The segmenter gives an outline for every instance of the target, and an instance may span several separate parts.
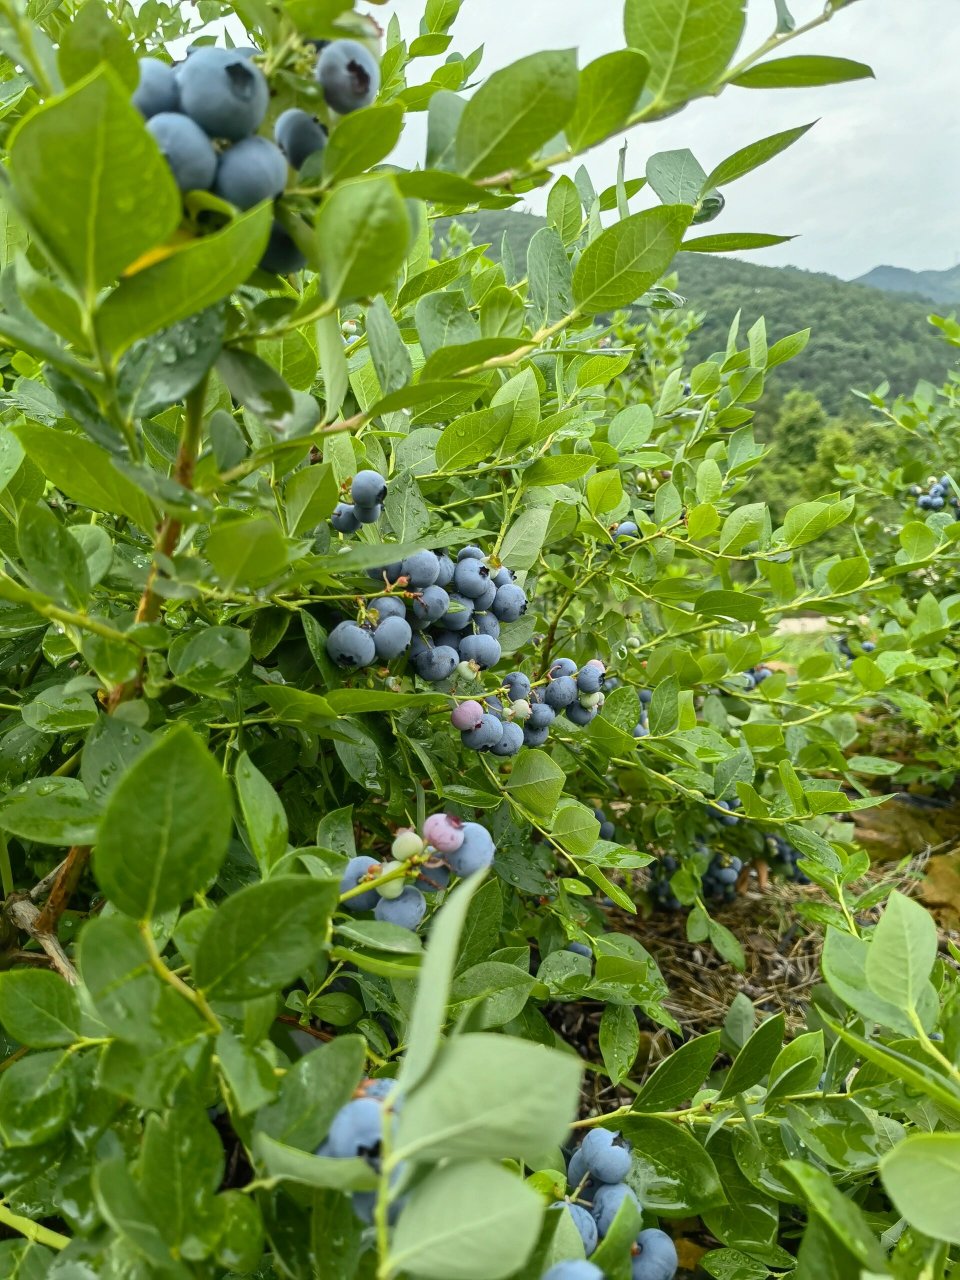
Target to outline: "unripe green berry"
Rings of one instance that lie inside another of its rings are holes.
[[[521,723],[529,719],[532,713],[532,709],[528,700],[521,699],[512,703],[509,708],[509,713],[512,719]]]
[[[408,829],[399,831],[392,844],[391,851],[393,858],[398,862],[404,862],[422,854],[424,849],[424,842],[416,832]]]
[[[376,891],[382,898],[395,899],[400,897],[405,887],[405,880],[401,877],[376,886]],[[380,874],[385,875],[397,869],[402,863],[388,861],[382,864]]]
[[[471,682],[475,681],[478,677],[480,673],[479,667],[474,663],[470,661],[461,661],[457,668],[457,675],[462,679]]]
[[[604,695],[599,692],[588,694],[581,694],[579,698],[581,706],[588,709],[600,706],[604,701]]]
[[[629,637],[626,641],[626,648],[632,652],[638,652],[641,648],[641,641],[636,637]]]

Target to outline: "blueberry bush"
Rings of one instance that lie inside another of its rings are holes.
[[[0,1254],[2,1275],[360,1280],[670,1280],[682,1264],[723,1280],[946,1276],[957,1259],[960,1182],[960,954],[939,952],[934,921],[909,898],[869,884],[848,816],[873,803],[846,751],[887,642],[785,664],[777,626],[800,611],[857,619],[874,597],[867,550],[839,557],[824,540],[854,517],[852,492],[793,506],[780,524],[744,493],[764,461],[750,424],[768,373],[803,350],[806,333],[768,337],[761,319],[706,362],[683,369],[681,301],[665,279],[677,250],[743,251],[779,237],[700,228],[723,215],[724,188],[789,148],[805,127],[742,144],[707,173],[688,150],[660,153],[601,192],[571,160],[701,97],[861,79],[870,69],[850,59],[780,52],[847,6],[836,0],[802,25],[776,0],[774,34],[747,50],[743,0],[625,0],[623,46],[580,68],[574,50],[532,51],[478,82],[481,52],[450,53],[459,0],[428,0],[416,34],[332,0],[180,6],[10,3],[3,10],[0,482],[0,873],[4,897],[0,957]],[[766,867],[817,886],[807,913],[824,931],[823,975],[797,1036],[739,996],[713,1032],[684,1041],[657,963],[641,941],[645,911],[684,910],[688,937],[741,965],[743,945],[714,909]],[[545,187],[549,219],[520,263],[433,221],[510,205]],[[596,1060],[556,1030],[558,1008],[601,1009]],[[421,166],[389,163],[409,117],[426,125]],[[659,1028],[673,1049],[650,1071],[638,1060],[642,1028]],[[935,512],[911,538],[949,540],[949,513]]]

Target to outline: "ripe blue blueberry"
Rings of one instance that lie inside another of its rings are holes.
[[[604,1280],[604,1273],[592,1263],[586,1260],[565,1260],[556,1264],[543,1276],[541,1280]]]
[[[635,738],[642,738],[649,735],[649,727],[647,723],[642,721],[636,725],[632,731],[632,736]]]
[[[438,563],[438,575],[436,579],[436,584],[442,587],[446,588],[452,583],[455,571],[455,563],[446,553],[435,552]]]
[[[347,621],[338,624],[327,638],[327,652],[334,663],[344,669],[367,667],[373,663],[376,657],[376,648],[372,633],[361,627],[355,622]]]
[[[367,1078],[361,1084],[360,1089],[362,1096],[383,1101],[391,1094],[396,1086],[395,1078]]]
[[[463,824],[463,841],[457,850],[446,856],[445,860],[457,876],[465,877],[479,870],[489,867],[493,860],[495,849],[493,838],[485,827],[475,822],[467,822]]]
[[[287,231],[278,221],[273,221],[266,248],[259,264],[262,270],[272,273],[286,276],[300,271],[306,264],[306,258]]]
[[[602,1185],[594,1192],[591,1209],[593,1217],[597,1224],[599,1237],[603,1238],[609,1230],[618,1211],[625,1200],[632,1200],[638,1210],[642,1207],[632,1189],[624,1183],[610,1185]]]
[[[411,601],[411,612],[417,621],[425,623],[435,622],[444,617],[449,608],[450,599],[446,589],[434,585],[425,587],[419,596]]]
[[[448,887],[452,877],[452,872],[447,865],[436,860],[432,860],[421,868],[420,873],[417,879],[417,884],[423,893],[434,893],[442,891]]]
[[[451,592],[449,596],[450,606],[441,620],[447,629],[455,631],[463,631],[469,626],[473,613],[473,602],[459,593]]]
[[[556,717],[556,712],[553,707],[544,702],[531,702],[531,714],[527,722],[526,728],[535,730],[548,729],[552,725]]]
[[[181,110],[201,127],[209,136],[236,141],[254,135],[264,119],[269,103],[269,88],[263,73],[250,59],[237,51],[214,47],[205,47],[195,51],[179,67],[177,73]]]
[[[457,554],[457,563],[461,562],[466,559],[475,559],[482,562],[486,558],[484,552],[478,547],[474,545],[468,545],[461,548]]]
[[[180,106],[177,80],[174,68],[158,59],[146,57],[138,60],[139,81],[132,98],[133,104],[146,119],[161,113],[178,112]]]
[[[568,658],[558,658],[551,665],[548,672],[548,676],[552,680],[562,676],[575,676],[578,670],[577,664]]]
[[[596,1248],[598,1241],[598,1233],[597,1226],[589,1210],[578,1204],[561,1201],[556,1201],[550,1208],[565,1208],[570,1214],[583,1242],[584,1249],[587,1255],[591,1254]]]
[[[469,635],[464,637],[459,646],[459,654],[463,660],[475,662],[482,670],[496,665],[500,661],[501,651],[499,641],[490,636],[482,635]]]
[[[652,690],[645,688],[638,690],[638,693],[641,704],[648,705],[652,702],[653,695]]]
[[[489,570],[483,562],[472,558],[459,561],[455,569],[453,583],[455,590],[473,601],[485,593],[489,579]]]
[[[341,502],[335,508],[330,518],[331,524],[336,531],[347,534],[355,532],[360,527],[360,523],[356,516],[354,505]]]
[[[589,1175],[582,1149],[578,1146],[570,1156],[567,1173],[569,1187],[575,1190]]]
[[[508,584],[498,588],[491,610],[501,622],[510,622],[517,621],[526,611],[528,603],[524,590],[515,584]]]
[[[423,919],[426,912],[426,901],[421,891],[413,886],[406,886],[398,898],[392,899],[381,898],[375,907],[375,916],[378,920],[394,924],[415,931]]]
[[[619,524],[616,529],[613,536],[615,541],[623,539],[632,539],[639,536],[639,530],[637,524],[631,521],[624,521]]]
[[[863,642],[861,648],[864,653],[870,653],[876,650],[876,643],[868,640]]]
[[[406,610],[402,599],[395,596],[384,595],[371,600],[368,606],[369,611],[376,612],[378,622],[382,623],[385,619],[393,617],[402,618],[406,617]]]
[[[604,683],[605,673],[602,666],[588,664],[580,670],[577,676],[578,689],[583,693],[592,694],[601,692]]]
[[[327,1139],[329,1155],[334,1158],[355,1158],[360,1157],[375,1161],[379,1155],[380,1144],[382,1139],[382,1109],[379,1101],[373,1098],[363,1097],[349,1100],[335,1115],[331,1124]]]
[[[498,587],[512,584],[515,580],[516,576],[514,572],[506,566],[502,566],[493,576],[493,582]]]
[[[591,959],[593,954],[589,946],[578,941],[571,941],[566,946],[565,950],[586,958]]]
[[[629,1146],[623,1143],[618,1132],[605,1129],[599,1128],[590,1131],[583,1140],[581,1146],[586,1164],[592,1176],[602,1183],[615,1184],[625,1180],[631,1168],[631,1158]]]
[[[401,562],[394,562],[380,567],[367,570],[367,576],[378,582],[382,582],[385,580],[388,584],[393,585],[397,583],[401,575]]]
[[[492,754],[500,756],[511,757],[517,754],[525,744],[524,731],[520,724],[513,722],[506,722],[503,726],[503,733],[500,741],[492,747]]]
[[[599,833],[599,839],[607,841],[614,841],[616,832],[615,824],[605,819],[601,821]]]
[[[479,634],[489,635],[495,638],[499,638],[501,630],[499,621],[492,613],[475,611],[471,619]]]
[[[632,1280],[674,1280],[678,1267],[678,1255],[672,1239],[664,1232],[653,1227],[640,1232],[637,1238],[638,1253],[632,1258]]]
[[[439,647],[442,646],[451,648],[459,654],[459,644],[463,637],[463,633],[453,631],[446,629],[432,631],[432,637],[434,645]]]
[[[221,153],[213,190],[218,196],[242,210],[249,209],[262,201],[275,198],[283,192],[287,177],[287,162],[282,152],[267,139],[257,136],[244,139]]]
[[[373,55],[365,46],[354,40],[334,40],[321,50],[316,67],[316,77],[323,90],[327,104],[340,114],[346,114],[370,105],[376,98],[380,85],[380,69]]]
[[[432,551],[426,550],[418,552],[402,561],[401,568],[401,575],[406,577],[411,590],[420,590],[433,586],[437,581],[440,571],[440,566],[437,556]]]
[[[503,684],[511,701],[528,700],[531,694],[531,683],[528,677],[522,672],[512,672],[503,677]]]
[[[274,139],[285,155],[290,165],[298,170],[309,156],[324,149],[327,141],[327,131],[317,118],[298,108],[290,108],[282,113],[276,120],[274,128]]]
[[[475,611],[486,611],[490,609],[495,601],[498,589],[492,580],[488,578],[485,586],[481,594],[474,598],[474,603]]]
[[[432,683],[437,683],[450,677],[460,661],[457,651],[447,646],[436,646],[420,653],[414,661],[414,665],[417,673],[422,679]]]
[[[147,123],[147,129],[152,134],[169,166],[180,191],[207,190],[212,184],[217,170],[217,157],[209,138],[199,126],[185,115],[165,112],[154,115]]]
[[[544,691],[544,702],[556,711],[560,711],[576,703],[578,692],[576,682],[572,676],[560,675],[549,682]]]
[[[390,661],[398,657],[409,647],[412,637],[412,629],[404,617],[388,617],[380,622],[373,632],[373,636],[377,657],[384,661]]]
[[[374,504],[370,506],[362,505],[355,502],[353,508],[355,516],[360,524],[376,524],[382,514],[382,508],[380,504]]]
[[[531,728],[529,720],[523,730],[524,744],[529,747],[539,747],[544,745],[548,740],[550,731],[549,726],[545,726],[538,728]]]
[[[382,503],[387,493],[387,482],[379,472],[368,469],[359,472],[353,479],[351,487],[351,496],[354,503],[363,506],[370,507]]]
[[[375,873],[381,865],[374,858],[359,854],[349,861],[340,882],[340,894],[345,893],[354,888],[370,873]],[[343,905],[352,912],[371,910],[377,905],[378,895],[375,888],[347,900]]]
[[[502,737],[504,727],[501,721],[493,713],[485,713],[479,726],[461,733],[463,745],[470,749],[481,751],[489,750],[499,742]]]

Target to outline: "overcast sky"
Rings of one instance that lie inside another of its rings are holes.
[[[773,265],[788,263],[852,278],[882,263],[918,269],[945,269],[960,261],[960,112],[956,107],[960,60],[960,0],[859,0],[824,27],[790,45],[790,52],[838,54],[871,64],[877,79],[823,88],[771,91],[728,89],[720,98],[697,102],[669,120],[635,129],[630,136],[627,176],[642,176],[649,153],[688,146],[707,170],[747,142],[819,118],[817,126],[789,151],[726,190],[727,207],[711,231],[766,231],[799,236],[788,244],[748,255],[751,261]],[[580,65],[623,44],[620,0],[466,0],[453,29],[453,48],[464,53],[483,43],[487,51],[480,71],[488,72],[540,48],[579,47]],[[750,21],[743,51],[756,46],[773,28],[774,0],[749,0]],[[619,140],[591,152],[586,162],[598,189],[615,180]],[[422,158],[422,142],[415,124],[401,145],[397,160],[413,163]],[[418,0],[398,0],[396,6],[408,38],[416,34]],[[821,12],[824,0],[793,0],[792,10],[799,23]],[[539,212],[542,206],[535,193],[529,205]],[[645,192],[631,206],[644,207]]]

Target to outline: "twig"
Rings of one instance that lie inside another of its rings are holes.
[[[36,904],[46,897],[51,887],[56,880],[62,868],[65,866],[66,860],[63,860],[40,880],[29,892],[30,899]]]
[[[49,957],[55,969],[65,980],[76,986],[79,982],[78,975],[72,963],[57,938],[51,934],[42,932],[37,928],[41,912],[30,900],[28,896],[8,899],[5,909],[5,914],[15,925],[34,939]]]
[[[0,1222],[33,1242],[59,1251],[65,1249],[71,1242],[69,1237],[45,1227],[24,1216],[15,1213],[0,1201]]]
[[[72,846],[60,867],[46,903],[39,915],[36,925],[38,932],[56,936],[59,919],[69,904],[69,900],[77,886],[90,857],[91,849],[88,845]]]

